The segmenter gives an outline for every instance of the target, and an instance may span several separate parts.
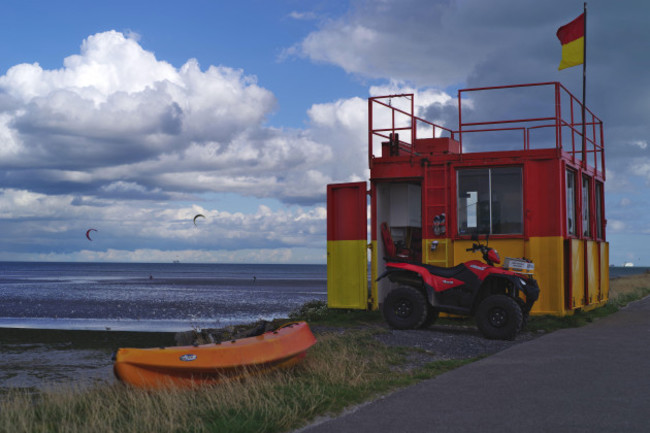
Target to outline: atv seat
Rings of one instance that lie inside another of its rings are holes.
[[[457,275],[467,269],[465,265],[461,263],[461,264],[450,268],[424,264],[423,265],[430,273],[438,276],[447,278],[451,278]]]

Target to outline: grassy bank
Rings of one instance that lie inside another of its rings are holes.
[[[612,314],[632,301],[640,299],[646,296],[650,295],[650,273],[644,273],[642,274],[629,276],[610,280],[610,288],[609,299],[606,305],[600,308],[588,311],[579,311],[570,316],[561,317],[547,316],[543,316],[531,317],[526,329],[533,331],[543,330],[549,332],[558,329],[583,326],[599,318]]]
[[[0,402],[0,431],[23,432],[143,432],[281,432],[296,428],[318,415],[340,412],[344,407],[364,401],[373,396],[458,367],[469,361],[447,361],[434,363],[416,371],[400,372],[394,368],[404,362],[404,352],[392,350],[371,338],[368,330],[320,334],[318,344],[311,349],[307,358],[297,368],[247,380],[191,391],[146,392],[119,385],[104,385],[82,390],[60,388],[36,394],[11,390]]]
[[[23,432],[249,432],[284,432],[297,428],[320,416],[339,413],[346,407],[458,367],[470,361],[437,361],[416,369],[405,369],[408,355],[418,349],[387,347],[371,337],[373,332],[382,332],[380,327],[381,317],[377,312],[353,312],[327,309],[321,304],[306,306],[297,319],[306,319],[319,331],[317,344],[310,350],[306,359],[294,369],[247,380],[191,391],[146,392],[119,385],[99,385],[88,388],[60,388],[36,392],[11,390],[0,397],[0,431]],[[528,327],[549,331],[564,327],[579,326],[616,311],[629,302],[650,294],[650,273],[611,280],[610,301],[606,307],[564,318],[544,317],[531,317]],[[103,336],[79,334],[78,346],[110,344],[112,350],[115,342],[101,339],[115,336]],[[28,338],[27,330],[16,331],[14,339]],[[50,338],[67,340],[62,334],[53,333]]]

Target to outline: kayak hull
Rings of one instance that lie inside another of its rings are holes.
[[[298,322],[258,336],[211,344],[158,348],[119,348],[115,355],[114,375],[123,382],[136,387],[152,389],[176,387],[183,388],[217,384],[221,382],[263,373],[280,368],[286,368],[295,364],[305,357],[307,350],[317,341],[306,322]]]

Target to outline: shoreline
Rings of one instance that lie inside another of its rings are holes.
[[[120,347],[150,347],[175,345],[175,333],[118,331],[61,330],[22,328],[0,328],[0,352],[3,362],[3,367],[0,371],[0,391],[11,389],[24,389],[33,390],[53,388],[64,386],[79,386],[102,383],[111,383],[115,381],[112,370],[113,366],[111,354]]]
[[[107,347],[114,343],[122,347],[126,345],[134,347],[141,347],[167,345],[174,345],[176,332],[148,331],[97,330],[90,330],[23,328],[0,327],[0,348],[10,345],[30,344],[65,345],[72,349],[103,349],[107,351]]]
[[[196,330],[190,330],[177,332],[109,330],[74,330],[0,327],[0,351],[3,361],[3,368],[0,372],[0,394],[3,389],[18,388],[37,390],[54,386],[65,386],[89,383],[110,383],[115,380],[112,371],[111,354],[120,347],[143,347],[178,346],[180,336],[193,339]],[[390,330],[381,338],[393,340],[384,343],[401,345],[413,339],[412,346],[424,348],[422,339],[433,338],[433,332],[441,332],[433,340],[449,339],[449,348],[459,344],[458,338],[469,343],[488,352],[498,351],[503,348],[479,337],[478,332],[472,329],[451,330],[449,326],[434,326],[426,334],[419,331],[399,331]],[[610,279],[611,283],[609,301],[636,295],[639,287],[648,287],[650,283],[650,272],[642,273]],[[540,334],[527,333],[521,336],[520,342],[536,337]],[[441,350],[440,343],[430,350]],[[476,332],[476,341],[471,341]],[[193,344],[188,339],[184,344]]]

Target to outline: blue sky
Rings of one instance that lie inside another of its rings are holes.
[[[105,1],[93,2],[69,0],[58,2],[9,0],[5,3],[1,21],[5,37],[13,35],[11,44],[3,44],[1,64],[4,71],[15,64],[37,62],[45,69],[60,68],[64,58],[77,52],[82,41],[90,35],[114,29],[125,34],[136,33],[143,48],[154,53],[157,58],[180,68],[189,58],[196,58],[202,66],[221,65],[241,69],[256,76],[260,85],[279,95],[286,94],[288,98],[272,117],[272,121],[282,126],[301,127],[306,117],[306,111],[314,101],[331,99],[332,93],[327,86],[315,85],[308,77],[313,74],[324,76],[337,83],[336,97],[355,96],[367,88],[358,80],[350,80],[344,71],[332,65],[315,66],[309,62],[292,59],[280,61],[284,50],[314,31],[316,22],[339,16],[347,10],[348,2],[315,1],[306,3],[301,1],[269,1],[263,0],[235,2],[212,0],[189,1],[181,6],[177,1]]]
[[[442,113],[438,120],[455,129],[457,120],[442,114],[453,112],[457,88],[558,80],[577,96],[581,93],[581,68],[557,71],[560,49],[555,30],[582,12],[583,1],[384,0],[380,1],[165,1],[8,1],[3,2],[0,26],[0,116],[0,260],[257,262],[325,263],[325,184],[367,179],[366,97],[385,93],[414,92],[421,111]],[[650,224],[647,189],[650,182],[650,80],[648,76],[650,36],[646,23],[650,6],[639,0],[625,2],[625,9],[611,1],[589,1],[588,30],[588,106],[604,121],[607,160],[606,213],[611,262],[650,265]],[[190,222],[197,212],[207,216],[195,226]],[[89,242],[83,234],[92,227],[98,230]]]

